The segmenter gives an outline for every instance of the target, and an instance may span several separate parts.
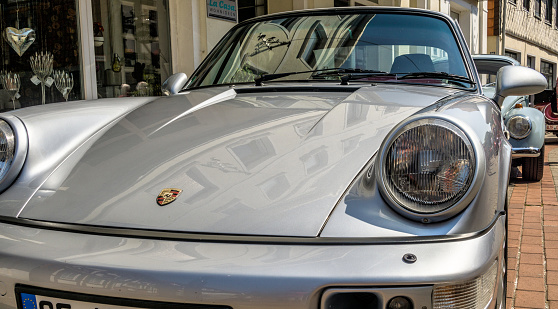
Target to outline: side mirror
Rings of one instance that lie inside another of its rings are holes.
[[[519,66],[504,66],[497,71],[496,88],[493,100],[501,107],[506,96],[521,96],[535,94],[544,90],[547,86],[547,80],[542,74],[530,68]]]
[[[188,79],[186,74],[184,73],[176,73],[172,75],[168,78],[168,79],[164,81],[161,87],[162,93],[167,96],[176,94],[185,86]]]

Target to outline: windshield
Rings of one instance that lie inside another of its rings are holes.
[[[250,83],[262,75],[292,72],[301,72],[272,78],[276,81],[295,80],[323,80],[340,79],[340,74],[325,74],[319,70],[334,69],[345,69],[384,72],[389,74],[365,75],[362,79],[370,80],[413,83],[444,84],[448,81],[435,75],[414,75],[414,77],[398,80],[398,74],[425,72],[439,72],[468,77],[467,70],[455,38],[448,24],[442,20],[428,16],[387,13],[376,14],[359,14],[311,16],[296,16],[252,23],[236,28],[215,48],[208,58],[189,80],[188,88],[223,84]],[[469,82],[465,87],[473,87]]]

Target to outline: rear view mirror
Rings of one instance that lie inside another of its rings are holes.
[[[493,100],[501,107],[506,96],[521,96],[535,94],[544,90],[547,86],[546,78],[538,72],[530,68],[518,66],[504,66],[498,70],[496,84],[496,89]]]
[[[164,81],[161,87],[162,93],[167,96],[176,94],[185,86],[188,79],[186,74],[184,73],[176,73],[172,75],[168,78],[168,79]]]

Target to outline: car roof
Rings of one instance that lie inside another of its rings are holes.
[[[472,54],[473,60],[484,60],[503,61],[507,62],[511,65],[520,65],[520,63],[516,60],[510,57],[501,55],[485,54],[474,54],[473,56]]]
[[[380,13],[411,13],[436,16],[453,21],[450,16],[444,13],[425,9],[400,7],[378,6],[361,6],[359,7],[339,7],[325,8],[307,9],[273,13],[271,14],[254,17],[239,23],[238,25],[246,23],[250,23],[262,20],[266,20],[280,18],[284,18],[292,16],[316,15],[327,14],[325,15],[340,14],[358,14],[367,12],[371,13],[375,12]]]

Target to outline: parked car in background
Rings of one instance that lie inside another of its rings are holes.
[[[546,132],[551,133],[558,136],[558,118],[557,95],[557,88],[555,87],[552,89],[547,89],[540,93],[534,96],[534,102],[535,108],[539,109],[544,115],[546,126]]]
[[[522,178],[526,180],[540,181],[544,173],[544,157],[545,125],[544,115],[537,109],[532,106],[529,101],[529,96],[509,96],[503,101],[502,112],[504,122],[509,132],[510,136],[509,140],[512,146],[512,164],[515,166],[522,166]],[[506,56],[496,55],[472,55],[483,85],[484,94],[490,97],[494,96],[496,84],[496,77],[498,70],[502,67],[510,65],[519,67],[520,63],[514,59]]]
[[[187,81],[182,73],[172,77],[163,88],[171,96],[112,99],[27,108],[0,115],[0,142],[3,148],[0,169],[0,305],[4,308],[194,308],[199,309],[298,308],[506,308],[506,206],[512,147],[505,136],[501,107],[506,96],[522,96],[540,91],[547,84],[543,76],[530,69],[513,65],[500,70],[493,98],[483,96],[475,66],[456,22],[442,13],[406,8],[363,7],[308,10],[263,16],[240,23],[230,30]]]

